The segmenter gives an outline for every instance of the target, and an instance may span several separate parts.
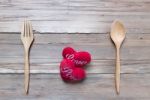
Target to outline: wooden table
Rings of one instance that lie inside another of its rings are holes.
[[[150,100],[150,0],[1,0],[0,3],[0,100]],[[92,62],[87,68],[87,79],[81,83],[75,84],[67,84],[62,81],[59,75],[59,64],[62,59],[61,53],[63,48],[67,46],[71,46],[78,50],[84,50],[89,51],[92,55]],[[23,65],[24,61],[23,56],[23,46],[20,39],[20,31],[21,23],[25,17],[32,21],[35,35],[35,40],[31,52],[31,70],[30,93],[28,96],[24,95],[24,85],[23,87],[24,78],[23,74],[24,72]],[[124,24],[127,30],[127,34],[126,39],[122,47],[121,52],[121,95],[116,95],[114,84],[115,56],[115,49],[113,44],[110,39],[109,33],[111,23],[116,19],[120,19]]]

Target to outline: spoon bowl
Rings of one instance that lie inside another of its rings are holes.
[[[111,27],[111,31],[110,34],[111,38],[113,41],[115,45],[120,47],[123,42],[124,38],[125,40],[126,31],[123,24],[119,21],[118,22],[117,20],[113,22]]]

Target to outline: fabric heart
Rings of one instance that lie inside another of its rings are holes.
[[[67,47],[63,49],[62,55],[65,59],[66,58],[70,55],[75,53],[76,52],[73,48],[69,47]]]
[[[74,64],[71,60],[66,59],[62,60],[62,61],[60,65],[60,72],[61,78],[65,81],[73,82],[77,82],[83,80],[86,76],[86,75],[85,71],[81,68],[76,68]]]
[[[75,65],[75,66],[80,67],[82,67],[88,64],[88,62],[89,64],[91,60],[91,56],[88,52],[82,51],[80,52],[76,52],[73,48],[69,47],[66,47],[66,49],[65,47],[62,53],[62,54],[65,59],[69,59],[73,61]]]

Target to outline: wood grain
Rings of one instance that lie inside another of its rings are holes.
[[[122,48],[121,57],[121,65],[122,63],[121,72],[121,93],[118,97],[115,93],[114,84],[115,56],[115,49],[110,39],[108,34],[45,34],[35,33],[35,44],[31,50],[31,83],[30,92],[29,96],[25,96],[23,90],[23,47],[20,38],[20,34],[16,33],[1,33],[0,36],[0,95],[0,99],[5,100],[20,100],[20,99],[25,100],[50,100],[61,100],[65,99],[74,100],[106,100],[104,99],[115,100],[149,100],[150,96],[149,92],[150,84],[149,80],[150,76],[150,59],[149,54],[150,34],[128,34]],[[86,50],[92,53],[93,62],[87,67],[87,79],[81,83],[77,84],[67,84],[63,82],[60,78],[59,73],[59,64],[62,58],[61,53],[62,49],[66,46],[72,46],[79,50]]]
[[[3,32],[20,32],[20,29],[21,21],[23,21],[25,17],[33,21],[33,29],[39,32],[43,32],[64,33],[74,33],[78,32],[83,33],[104,33],[108,32],[110,28],[110,24],[116,19],[119,19],[123,21],[127,29],[128,34],[129,33],[150,33],[149,25],[150,21],[150,1],[148,0],[120,0],[122,1],[114,0],[58,0],[60,1],[54,0],[21,0],[2,0],[0,3],[0,31]]]
[[[113,78],[114,80],[113,74],[92,74],[88,75],[86,80],[79,84],[69,84],[62,82],[58,74],[32,74],[31,77],[31,83],[30,94],[27,96],[24,95],[22,80],[23,82],[23,74],[1,74],[0,77],[0,99],[5,100],[9,100],[11,97],[11,100],[21,100],[19,99],[26,100],[54,100],[67,100],[65,99],[74,100],[109,100],[149,100],[150,96],[150,84],[149,77],[150,79],[150,74],[122,74],[121,77],[121,92],[119,96],[115,93],[114,85]]]
[[[35,41],[33,46],[31,50],[31,73],[59,73],[59,64],[62,59],[61,53],[63,48],[66,46],[72,46],[78,50],[84,50],[89,51],[92,55],[92,60],[91,64],[87,66],[87,73],[104,73],[108,74],[110,73],[114,73],[115,63],[115,49],[113,44],[110,39],[108,34],[35,34]],[[150,59],[149,55],[150,35],[148,34],[128,34],[122,48],[121,53],[121,73],[150,73]],[[0,73],[23,73],[23,47],[20,38],[20,34],[10,34],[6,33],[8,34],[0,34],[0,70],[1,68]]]
[[[150,50],[150,12],[150,0],[79,0],[1,0],[0,3],[0,100],[150,100]],[[87,72],[87,79],[81,83],[77,84],[69,84],[65,83],[60,79],[59,72],[59,64],[62,59],[61,53],[63,48],[67,46],[71,46],[78,50],[86,50],[92,54],[92,63],[85,68]],[[35,39],[34,44],[31,50],[31,87],[29,96],[24,96],[23,79],[23,46],[20,39],[20,27],[25,17],[32,21],[35,35]],[[121,50],[121,93],[118,97],[115,92],[114,83],[115,59],[115,49],[113,44],[110,39],[109,33],[111,23],[116,19],[121,19],[127,30],[127,36]]]
[[[115,50],[114,46],[111,42],[109,35],[104,35],[106,34],[100,35],[95,34],[95,37],[94,35],[82,34],[83,38],[81,37],[80,36],[80,34],[73,34],[67,35],[67,34],[63,36],[63,34],[59,36],[57,35],[59,34],[47,35],[39,35],[39,34],[35,36],[35,44],[34,44],[32,49],[31,50],[31,58],[40,58],[57,59],[61,59],[61,53],[62,49],[66,46],[71,46],[77,49],[78,50],[85,50],[91,52],[93,59],[114,59],[115,54]],[[149,48],[150,41],[149,40],[150,36],[148,35],[142,34],[138,36],[134,35],[133,36],[129,34],[126,39],[123,45],[121,52],[121,59],[124,60],[149,60],[149,58],[148,54],[150,53]],[[15,34],[11,39],[11,35],[9,34],[5,35],[3,34],[0,36],[4,36],[3,39],[1,39],[0,57],[21,57],[23,56],[22,49],[23,51],[23,47],[20,39],[20,35],[19,34]],[[8,53],[3,53],[3,51],[5,51]],[[17,39],[13,39],[14,36]],[[80,37],[79,41],[78,40],[79,37]],[[6,38],[9,37],[8,39]],[[9,39],[10,37],[10,41]],[[139,49],[140,47],[140,51]]]

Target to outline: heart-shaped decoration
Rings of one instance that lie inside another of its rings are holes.
[[[88,64],[89,62],[90,64],[91,59],[91,55],[87,52],[83,51],[79,52],[76,52],[73,48],[69,47],[66,47],[66,49],[65,47],[62,53],[62,54],[65,59],[69,59],[74,62],[75,66],[80,67],[82,67]]]
[[[66,58],[70,55],[75,53],[76,52],[73,48],[69,47],[67,47],[63,49],[62,54],[63,57]]]
[[[62,61],[60,65],[60,73],[61,77],[64,81],[75,82],[76,82],[80,81],[84,79],[86,75],[85,71],[81,68],[76,68],[74,64],[71,60],[66,59],[62,60]]]

